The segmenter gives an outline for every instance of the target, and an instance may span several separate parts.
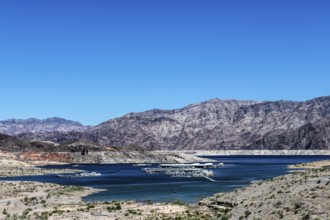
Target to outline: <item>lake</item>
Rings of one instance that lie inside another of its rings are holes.
[[[90,172],[94,171],[101,173],[101,176],[70,178],[60,178],[56,175],[13,177],[0,178],[0,180],[13,180],[34,181],[56,183],[66,185],[78,185],[106,189],[105,191],[91,195],[85,198],[85,201],[133,200],[140,201],[144,201],[165,202],[178,200],[189,203],[197,203],[201,198],[212,195],[219,192],[228,192],[247,185],[254,180],[261,180],[271,178],[285,174],[289,172],[288,165],[315,161],[319,160],[330,159],[330,156],[210,156],[209,158],[222,162],[224,166],[213,169],[215,176],[211,178],[217,181],[212,182],[204,178],[197,178],[171,177],[159,174],[147,174],[143,171],[141,166],[133,166],[133,164],[123,164],[71,165],[57,165],[45,166],[45,168],[71,168],[84,170]],[[159,164],[155,164],[147,167],[157,167]]]

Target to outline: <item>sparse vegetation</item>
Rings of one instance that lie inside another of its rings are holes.
[[[201,202],[200,206],[190,206],[190,205],[178,200],[172,203],[159,204],[148,201],[141,203],[137,203],[132,201],[122,202],[117,201],[105,202],[85,203],[79,200],[72,200],[72,197],[82,194],[87,189],[79,186],[60,186],[55,184],[33,183],[24,183],[0,182],[0,189],[7,189],[2,191],[2,196],[6,198],[14,196],[23,199],[18,199],[14,202],[11,200],[5,202],[0,205],[2,211],[3,219],[33,219],[44,220],[49,218],[80,219],[72,216],[89,216],[91,219],[92,213],[105,213],[113,219],[126,219],[139,218],[149,220],[159,219],[160,220],[171,220],[175,219],[188,220],[206,220],[251,219],[256,220],[265,215],[265,212],[274,219],[299,219],[310,220],[327,219],[329,209],[327,205],[330,198],[328,185],[330,180],[326,179],[318,174],[312,173],[317,171],[310,171],[309,175],[299,173],[287,175],[257,183],[230,193],[218,194],[208,199],[209,203]],[[320,210],[320,216],[310,214],[314,204],[318,204],[318,210]],[[13,212],[14,203],[22,206],[22,210],[18,212]],[[214,206],[208,206],[211,202]],[[69,199],[73,205],[64,205],[70,204]],[[38,192],[37,196],[34,195]]]
[[[308,213],[304,215],[302,219],[303,220],[309,220],[310,218],[310,214]]]
[[[108,212],[112,212],[117,211],[122,209],[121,204],[120,203],[115,201],[112,206],[108,206],[107,208]]]

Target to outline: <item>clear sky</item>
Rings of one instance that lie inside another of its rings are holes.
[[[85,124],[95,124],[131,112],[136,112],[156,108],[168,109],[179,108],[192,103],[203,101],[217,97],[221,99],[286,100],[304,100],[330,94],[330,0],[148,0],[0,0],[0,119],[37,117],[42,118],[56,116],[79,121]]]

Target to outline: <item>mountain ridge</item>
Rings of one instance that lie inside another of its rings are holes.
[[[50,117],[52,118],[40,119],[35,118],[21,119],[9,119],[0,121],[0,132],[9,135],[18,135],[22,133],[30,133],[28,132],[36,133],[40,133],[56,131],[66,132],[71,131],[82,131],[88,129],[89,126],[84,126],[79,122],[65,119],[57,117]]]
[[[303,102],[282,100],[273,102],[269,101],[249,101],[213,99],[208,101],[190,105],[180,109],[172,110],[154,110],[138,113],[129,114],[119,118],[109,120],[86,131],[87,135],[93,137],[95,141],[101,144],[113,144],[123,146],[127,144],[138,144],[150,149],[221,149],[264,148],[265,146],[258,145],[258,140],[264,138],[271,133],[276,136],[284,133],[289,132],[309,123],[314,123],[319,120],[330,115],[330,96],[325,96]],[[274,149],[289,149],[293,143],[288,142],[279,146],[277,141],[269,143],[269,148]],[[320,145],[319,149],[329,148],[329,145]],[[305,149],[304,144],[299,144],[296,148]]]
[[[68,142],[83,139],[89,140],[103,146],[118,146],[123,147],[131,145],[137,145],[149,150],[214,150],[229,149],[233,150],[246,149],[330,149],[329,131],[330,123],[330,95],[304,101],[288,101],[284,100],[272,101],[234,100],[236,99],[223,100],[215,98],[208,101],[193,104],[177,109],[170,110],[154,109],[143,112],[125,114],[121,117],[108,120],[95,126],[88,127],[82,130],[78,130],[35,132],[17,133],[17,137],[27,140],[52,141],[62,144]]]

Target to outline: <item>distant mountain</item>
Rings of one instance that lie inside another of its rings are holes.
[[[105,148],[89,141],[85,140],[80,140],[63,144],[59,144],[51,142],[45,141],[35,141],[37,140],[32,141],[22,140],[16,137],[15,137],[0,133],[0,151],[17,152],[24,152],[28,151],[37,152],[81,152],[84,148],[93,152],[97,151],[101,151],[105,150]]]
[[[57,132],[81,131],[85,130],[89,127],[83,125],[78,122],[67,120],[60,118],[55,117],[49,118],[43,120],[32,118],[24,120],[20,119],[13,119],[2,121],[0,121],[0,132],[9,135],[17,135],[23,133],[34,133]]]
[[[87,138],[104,145],[110,145],[125,146],[129,144],[136,144],[149,149],[201,149],[205,150],[216,149],[330,149],[329,135],[330,101],[330,96],[318,98],[304,102],[283,101],[265,102],[214,99],[209,101],[187,106],[181,109],[167,111],[163,110],[155,110],[139,113],[132,113],[116,119],[111,120],[89,129],[84,133]]]
[[[125,146],[131,144],[136,144],[144,147],[148,149],[195,149],[199,148],[206,149],[212,147],[213,143],[218,143],[219,139],[215,136],[210,139],[213,133],[217,132],[217,136],[224,132],[234,118],[237,111],[242,107],[259,103],[255,101],[246,101],[228,100],[224,101],[217,99],[213,99],[209,101],[191,105],[181,109],[173,110],[161,110],[157,109],[140,113],[131,113],[119,118],[107,121],[86,131],[85,135],[89,138],[103,145],[108,145]],[[215,130],[221,127],[220,133]]]
[[[29,140],[48,140],[60,143],[64,143],[81,139],[86,139],[104,146],[121,146],[136,145],[150,150],[161,149],[194,150],[239,149],[330,149],[330,96],[318,98],[303,102],[285,101],[264,102],[214,99],[174,110],[161,110],[157,109],[139,113],[131,113],[118,118],[107,121],[99,125],[80,131],[70,131],[66,132],[58,131],[39,133],[21,134],[20,137]]]

